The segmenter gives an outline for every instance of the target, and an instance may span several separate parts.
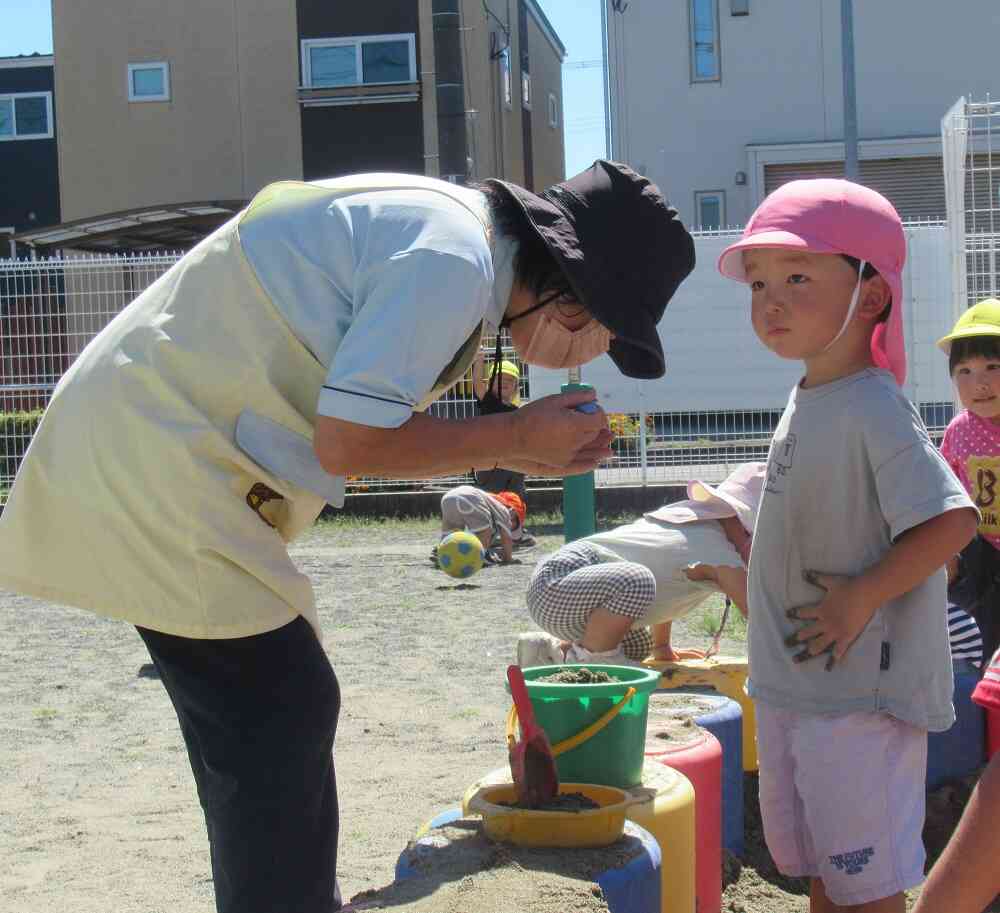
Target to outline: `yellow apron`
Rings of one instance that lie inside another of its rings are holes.
[[[0,519],[0,586],[174,635],[198,638],[233,638],[271,631],[302,615],[320,632],[311,583],[290,560],[285,544],[314,523],[326,500],[336,502],[339,489],[310,454],[316,405],[327,370],[294,335],[257,280],[239,242],[239,223],[287,194],[322,191],[334,197],[367,189],[408,186],[401,181],[370,184],[360,176],[327,188],[286,182],[263,189],[246,213],[220,227],[141,294],[88,345],[61,380],[28,449]],[[237,441],[237,424],[250,417],[285,434],[300,461],[313,461],[301,478],[324,476],[322,485],[304,487],[295,476],[263,468],[285,465],[282,453],[249,456]],[[479,346],[481,324],[449,364],[420,406],[425,406],[466,373]]]

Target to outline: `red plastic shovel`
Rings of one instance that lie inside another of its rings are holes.
[[[517,665],[510,665],[507,670],[507,676],[521,731],[521,740],[509,743],[509,760],[519,805],[528,808],[538,808],[552,801],[559,792],[559,780],[551,745],[545,732],[537,725],[522,671]]]

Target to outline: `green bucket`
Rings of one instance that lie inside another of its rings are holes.
[[[649,695],[659,684],[661,672],[636,667],[578,664],[524,668],[523,673],[538,725],[544,730],[553,746],[576,735],[603,716],[624,698],[629,687],[635,688],[636,692],[620,711],[605,727],[577,746],[555,758],[560,781],[596,784],[628,789],[640,784],[644,760]],[[566,684],[534,681],[542,677],[575,667],[605,672],[620,680],[613,683],[591,684]]]

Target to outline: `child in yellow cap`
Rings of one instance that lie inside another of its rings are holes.
[[[948,355],[950,373],[963,408],[948,425],[941,446],[942,453],[980,511],[979,534],[963,551],[961,557],[950,569],[953,582],[949,595],[977,620],[982,634],[984,656],[989,657],[1000,645],[1000,614],[996,607],[1000,592],[994,581],[1000,573],[1000,300],[989,298],[978,303],[964,312],[950,333],[938,341],[938,347]]]
[[[949,357],[949,367],[963,410],[949,423],[940,450],[982,512],[978,536],[963,552],[953,571],[957,578],[948,593],[964,595],[963,606],[977,612],[986,651],[997,646],[997,622],[991,617],[997,594],[993,573],[1000,564],[1000,527],[995,490],[1000,473],[1000,300],[992,298],[981,301],[964,312],[948,335],[937,344]],[[913,913],[979,913],[1000,891],[1000,872],[987,862],[1000,851],[1000,830],[995,826],[1000,812],[1000,754],[996,754],[981,777],[953,837],[930,872]],[[973,701],[993,710],[1000,706],[1000,650],[996,651],[973,695]]]
[[[493,361],[488,365],[484,365],[483,354],[481,350],[474,361],[472,368],[473,388],[477,403],[477,414],[484,415],[515,411],[521,404],[520,395],[520,372],[516,363],[508,360]],[[477,486],[492,494],[508,491],[514,492],[526,501],[527,495],[524,474],[498,465],[491,469],[480,469],[473,472]],[[526,547],[534,544],[534,538],[528,535],[517,544]]]

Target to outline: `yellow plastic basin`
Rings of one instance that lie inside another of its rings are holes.
[[[623,789],[593,784],[561,783],[559,793],[582,793],[601,807],[577,812],[525,810],[499,804],[516,801],[516,791],[513,784],[480,787],[462,803],[466,811],[483,817],[484,832],[492,839],[527,847],[592,848],[606,846],[616,842],[623,834],[627,810],[635,801]]]

